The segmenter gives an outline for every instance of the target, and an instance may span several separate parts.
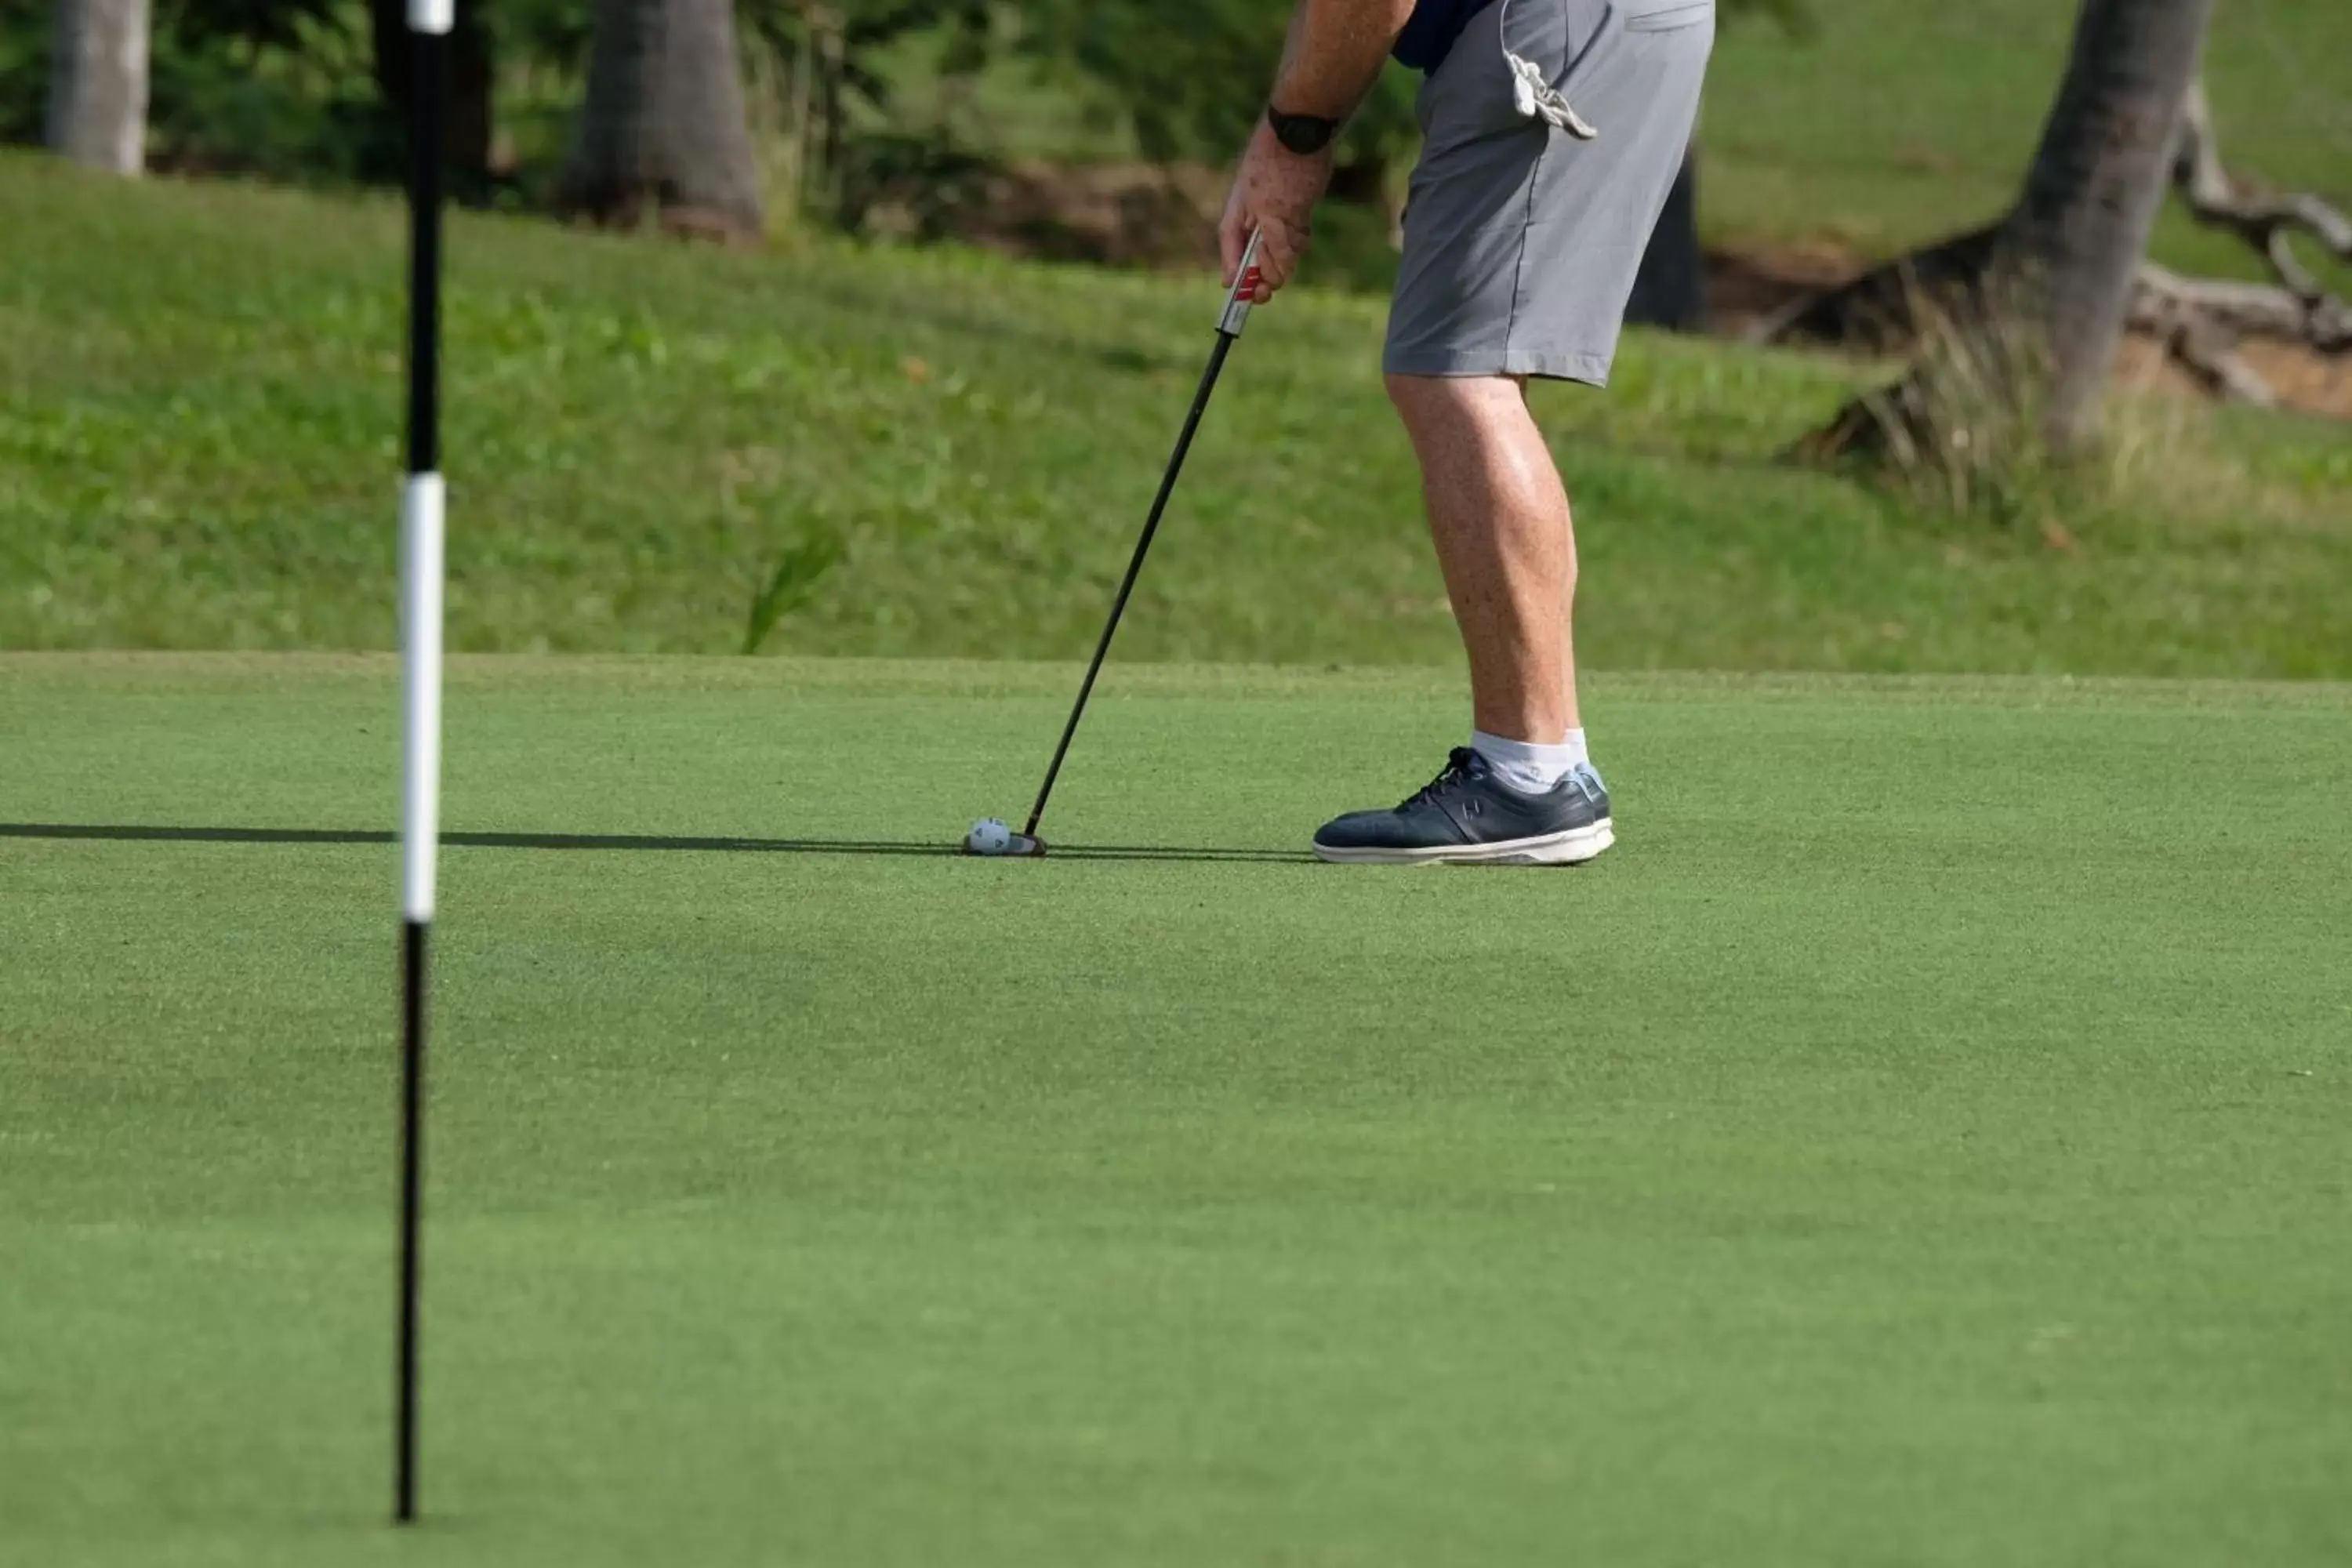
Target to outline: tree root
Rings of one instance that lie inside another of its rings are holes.
[[[2219,396],[2268,406],[2277,400],[2266,382],[2235,353],[2240,340],[2252,335],[2297,343],[2331,355],[2352,350],[2352,307],[2331,293],[2294,254],[2292,240],[2306,236],[2339,260],[2352,262],[2352,218],[2312,193],[2269,194],[2233,178],[2223,160],[2202,81],[2190,87],[2173,171],[2173,185],[2198,223],[2232,234],[2265,259],[2276,286],[2182,278],[2151,263],[2142,264],[2132,308],[2132,324],[2160,337],[2173,360]]]
[[[2352,263],[2352,217],[2312,193],[2269,194],[2232,177],[2222,159],[2202,82],[2190,88],[2171,180],[2191,216],[2201,225],[2232,234],[2263,257],[2275,281],[2269,284],[2189,277],[2145,261],[2137,277],[2127,323],[2162,344],[2168,358],[2208,391],[2223,399],[2269,407],[2278,400],[2266,381],[2237,351],[2246,337],[2296,343],[2327,355],[2352,353],[2352,305],[2331,292],[2294,253],[2293,241],[2306,237],[2343,262]],[[1749,331],[1753,342],[1834,345],[1873,353],[1908,353],[1979,284],[1993,254],[1998,224],[1955,235],[1867,271],[1833,289],[1795,303]],[[1805,446],[1851,448],[1864,411],[1858,404]]]

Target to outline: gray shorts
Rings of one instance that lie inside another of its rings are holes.
[[[1605,384],[1637,271],[1689,142],[1715,29],[1715,0],[1496,0],[1478,14],[1419,96],[1424,151],[1412,179],[1403,250],[1384,358],[1388,373],[1414,375],[1530,375]],[[1523,58],[1597,134],[1589,142],[1527,112],[1509,56]]]

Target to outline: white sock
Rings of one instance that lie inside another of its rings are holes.
[[[1508,787],[1524,794],[1547,794],[1577,767],[1589,764],[1589,752],[1584,730],[1570,730],[1564,742],[1554,746],[1498,738],[1482,731],[1474,731],[1470,745],[1488,762],[1498,779]]]

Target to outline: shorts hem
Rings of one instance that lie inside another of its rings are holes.
[[[1387,374],[1440,377],[1521,376],[1566,381],[1606,388],[1613,356],[1594,354],[1535,352],[1516,349],[1454,353],[1404,351],[1391,351],[1385,355],[1383,368]]]

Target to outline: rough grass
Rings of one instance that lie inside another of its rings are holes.
[[[396,1543],[385,1528],[392,1272],[394,887],[391,661],[74,658],[0,659],[0,1540],[26,1564],[445,1564],[1607,1563],[1612,1564],[2339,1564],[2352,1550],[2352,1253],[2344,1246],[2352,856],[2341,829],[2352,714],[2342,689],[1904,680],[1604,679],[1591,715],[1625,841],[1587,872],[1355,872],[1296,858],[1323,813],[1397,797],[1460,731],[1459,698],[1443,675],[1117,668],[1066,778],[1054,831],[1065,847],[1156,849],[1006,865],[940,854],[972,816],[1019,805],[1070,694],[1068,668],[758,661],[459,663],[452,676],[426,1283],[425,1529]],[[23,825],[346,831],[351,843],[22,837]],[[735,849],[530,847],[541,834],[756,837]]]
[[[766,639],[771,651],[1074,657],[1089,644],[1204,357],[1215,299],[1198,283],[827,246],[764,258],[587,237],[529,221],[462,219],[454,230],[449,323],[450,632],[460,649],[736,651],[756,600],[786,560],[844,556]],[[1549,390],[1539,403],[1578,496],[1585,552],[1584,652],[1596,666],[2320,675],[2352,672],[2352,457],[2332,427],[2128,405],[2120,416],[2135,461],[2122,480],[2018,498],[2007,517],[1947,518],[1777,459],[1788,441],[1834,408],[1862,374],[1824,361],[1636,338],[1609,395]],[[0,159],[0,219],[13,237],[0,291],[0,647],[389,647],[401,379],[401,218],[395,204],[223,186],[124,185],[16,157]],[[1406,451],[1377,384],[1377,305],[1305,295],[1261,313],[1221,393],[1122,647],[1126,656],[1386,664],[1455,658]]]

